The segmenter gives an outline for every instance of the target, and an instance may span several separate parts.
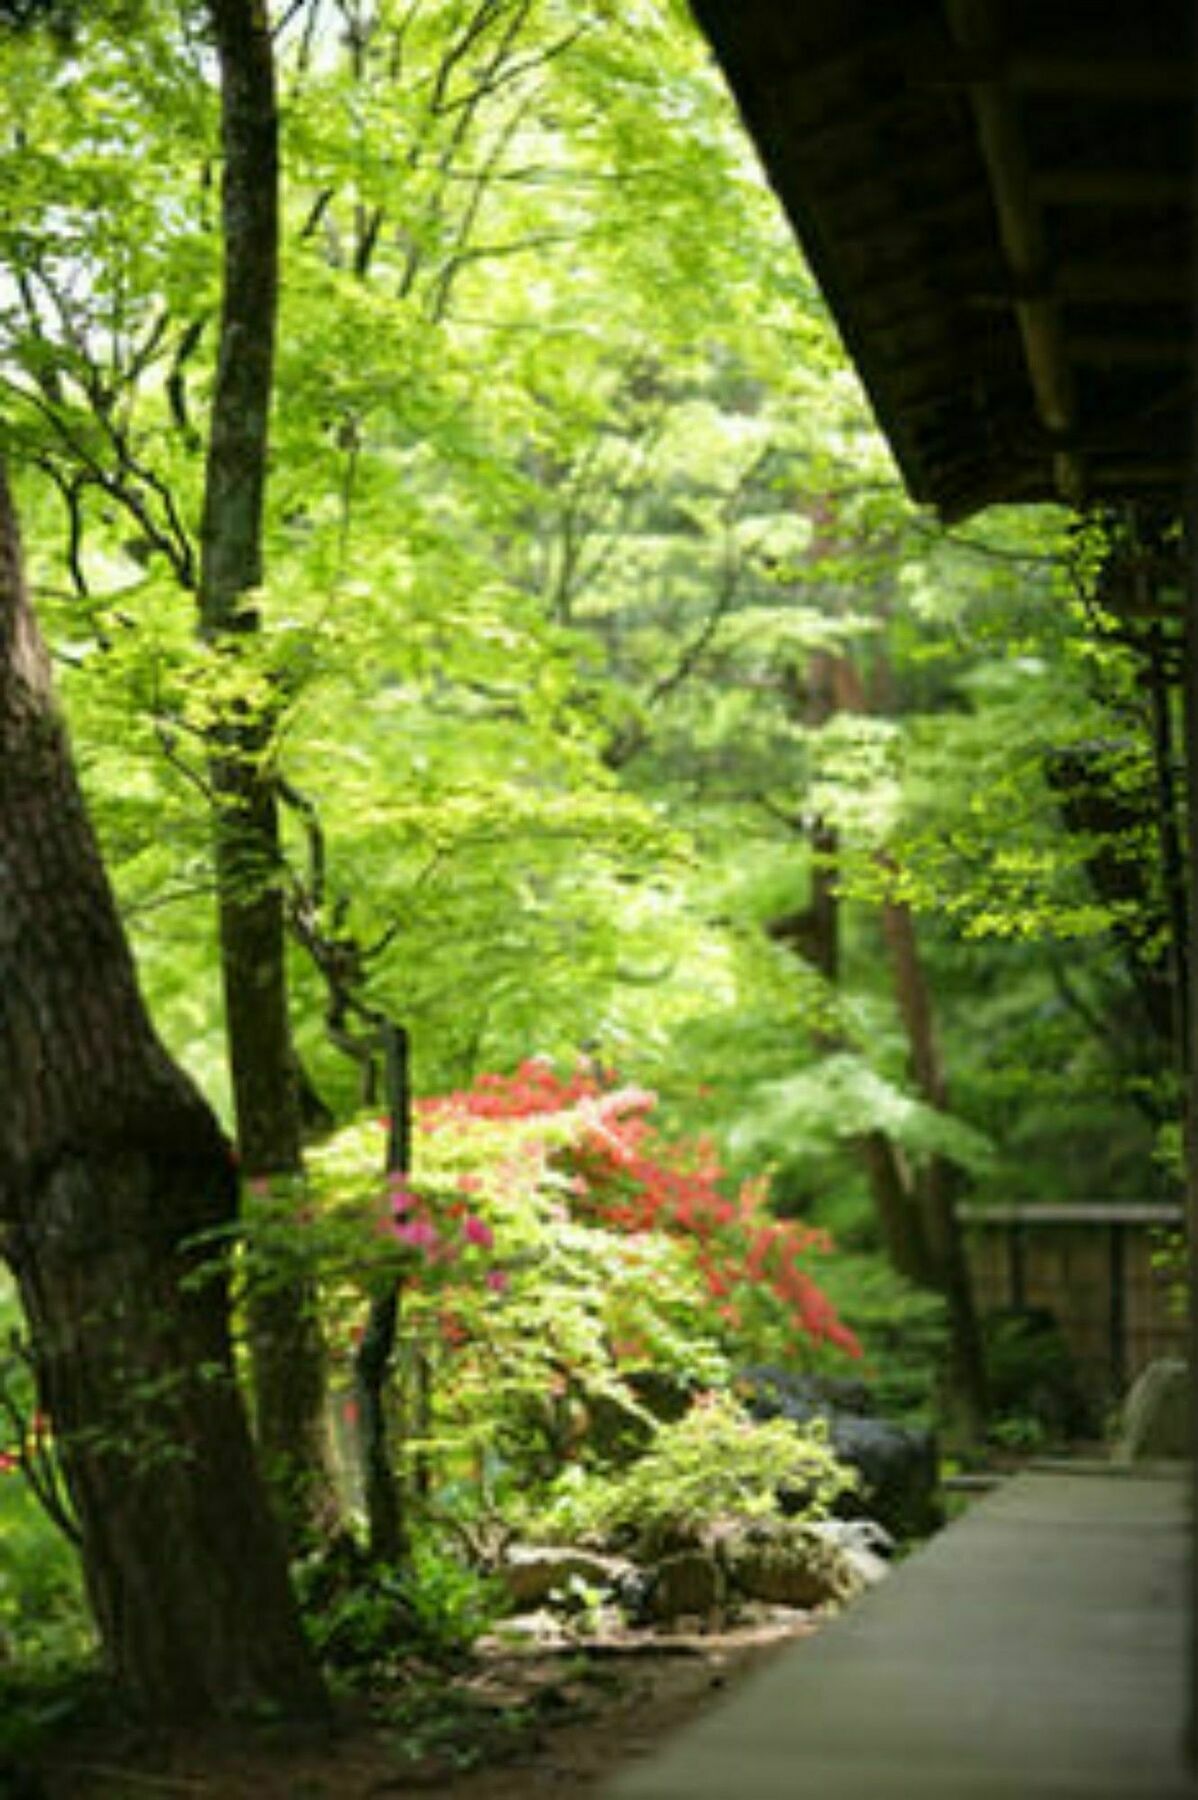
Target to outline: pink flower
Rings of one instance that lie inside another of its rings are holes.
[[[397,1217],[410,1210],[415,1201],[415,1197],[412,1193],[402,1182],[390,1188],[389,1195],[393,1214]]]
[[[486,1250],[492,1249],[494,1245],[494,1235],[489,1225],[478,1216],[470,1216],[465,1219],[463,1226],[463,1236],[467,1242]]]
[[[498,1294],[506,1291],[509,1284],[509,1278],[507,1272],[501,1269],[490,1269],[485,1274],[484,1281],[487,1288],[491,1291]]]
[[[394,1235],[397,1240],[413,1248],[430,1251],[436,1247],[440,1240],[436,1227],[427,1219],[415,1219],[394,1226]]]

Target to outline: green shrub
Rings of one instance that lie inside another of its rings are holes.
[[[19,1660],[24,1665],[43,1660],[58,1662],[85,1654],[91,1648],[92,1636],[85,1607],[77,1553],[58,1528],[48,1519],[17,1470],[0,1473],[0,1669]]]
[[[90,1698],[96,1680],[93,1667],[94,1634],[84,1600],[78,1557],[72,1545],[48,1518],[17,1470],[0,1471],[0,1757],[23,1755],[50,1736]]]
[[[852,1490],[857,1478],[834,1458],[822,1421],[801,1427],[786,1420],[754,1421],[729,1394],[703,1395],[678,1422],[659,1426],[648,1451],[628,1469],[606,1479],[571,1470],[558,1481],[549,1502],[529,1524],[555,1539],[624,1538],[649,1555],[678,1540],[692,1540],[703,1528],[726,1516],[767,1516],[777,1512],[779,1487],[806,1492],[805,1517],[822,1517],[840,1494]]]
[[[460,1660],[501,1613],[506,1599],[501,1587],[429,1539],[418,1542],[404,1565],[372,1563],[353,1539],[345,1538],[300,1562],[292,1573],[310,1641],[325,1663],[356,1681],[413,1660],[449,1665]]]

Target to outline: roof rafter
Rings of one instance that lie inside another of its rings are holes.
[[[1057,303],[1051,296],[1048,248],[1016,105],[1003,88],[988,83],[969,89],[982,156],[989,174],[1002,246],[1016,285],[1015,311],[1039,417],[1049,436],[1062,443],[1053,455],[1054,478],[1063,499],[1080,504],[1085,492],[1084,472],[1077,454],[1064,446],[1076,423],[1076,390],[1062,335]],[[963,50],[991,54],[1001,46],[1000,26],[991,0],[947,0],[947,16],[954,35]]]

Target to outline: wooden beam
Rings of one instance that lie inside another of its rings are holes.
[[[1194,205],[1193,180],[1189,173],[1110,168],[1058,168],[1034,170],[1032,176],[1033,191],[1041,204],[1077,207],[1148,209],[1177,207],[1188,208]]]
[[[988,175],[1003,253],[1017,285],[1030,294],[1048,289],[1049,260],[1041,217],[1017,110],[1009,92],[987,83],[970,91],[982,157]],[[1051,437],[1067,439],[1075,423],[1076,401],[1072,371],[1067,357],[1056,303],[1050,299],[1016,300],[1015,310],[1039,418]],[[967,53],[995,55],[1001,48],[1000,26],[991,0],[947,0],[947,18],[960,48]],[[1065,449],[1053,457],[1054,476],[1063,500],[1076,505],[1084,501],[1085,485],[1080,459]]]
[[[971,92],[984,87],[1005,87],[1010,93],[1151,102],[1188,101],[1196,96],[1196,77],[1182,48],[1176,58],[1071,52],[1061,53],[1014,49],[1007,53],[996,41],[985,44],[959,37],[957,51],[924,55],[920,63],[908,65],[908,85]]]
[[[1085,367],[1172,368],[1184,369],[1195,356],[1194,336],[1182,330],[1164,332],[1155,329],[1151,335],[1095,331],[1080,331],[1069,334],[1068,351],[1074,365]]]
[[[1159,262],[1146,264],[1130,257],[1122,266],[1104,260],[1099,263],[1065,263],[1055,270],[1050,281],[1050,291],[1055,298],[1073,304],[1110,304],[1127,306],[1170,305],[1189,305],[1192,295],[1189,272],[1182,260],[1176,265]]]
[[[979,307],[1000,308],[1026,301],[1066,302],[1072,306],[1107,305],[1126,307],[1161,306],[1189,307],[1192,298],[1185,263],[1177,266],[1160,261],[1152,264],[1130,259],[1122,265],[1107,259],[1091,262],[1067,262],[1030,283],[1013,278],[1000,288],[980,288],[966,294],[969,304]]]
[[[957,1212],[963,1223],[982,1225],[1026,1224],[1036,1226],[1069,1226],[1084,1224],[1153,1227],[1179,1226],[1184,1220],[1184,1210],[1180,1202],[1156,1201],[1141,1202],[1125,1200],[1107,1201],[1097,1200],[1070,1202],[1036,1202],[958,1203]]]
[[[1093,487],[1109,495],[1118,489],[1130,495],[1130,490],[1148,490],[1149,495],[1160,494],[1172,501],[1190,474],[1191,457],[1181,451],[1175,457],[1148,456],[1121,461],[1097,459],[1093,467]],[[1143,498],[1142,492],[1137,492],[1136,497]]]
[[[890,93],[876,99],[870,105],[848,106],[842,99],[805,115],[796,106],[788,117],[789,134],[806,156],[833,152],[838,144],[856,145],[864,134],[883,129],[910,109],[910,100],[898,84]],[[807,86],[797,90],[801,98]]]
[[[1106,54],[1019,52],[1010,61],[1009,78],[1017,91],[1032,94],[1142,101],[1185,101],[1195,98],[1195,69],[1183,43],[1174,57],[1129,56],[1117,53]],[[1085,31],[1085,19],[1079,20],[1079,36]]]

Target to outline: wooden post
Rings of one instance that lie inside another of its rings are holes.
[[[1186,1013],[1185,1160],[1185,1195],[1189,1316],[1189,1361],[1192,1395],[1198,1384],[1198,1095],[1194,1051],[1198,1043],[1198,957],[1192,951],[1198,943],[1198,471],[1194,467],[1185,500],[1186,576],[1183,681],[1185,740],[1186,809],[1188,848],[1186,875],[1188,930]],[[1198,1509],[1191,1508],[1190,1707],[1187,1731],[1187,1749],[1192,1764],[1198,1763]],[[1193,1477],[1198,1488],[1198,1420],[1191,1420],[1195,1465]],[[1195,458],[1198,462],[1198,436],[1196,432]]]
[[[1024,1228],[1021,1222],[1015,1221],[1007,1227],[1007,1244],[1009,1303],[1012,1309],[1022,1311],[1027,1304],[1026,1247]]]
[[[1126,1243],[1124,1227],[1119,1221],[1112,1221],[1109,1227],[1108,1252],[1109,1272],[1108,1329],[1109,1367],[1112,1394],[1117,1399],[1123,1395],[1127,1376],[1126,1320],[1127,1316],[1126,1287]]]

